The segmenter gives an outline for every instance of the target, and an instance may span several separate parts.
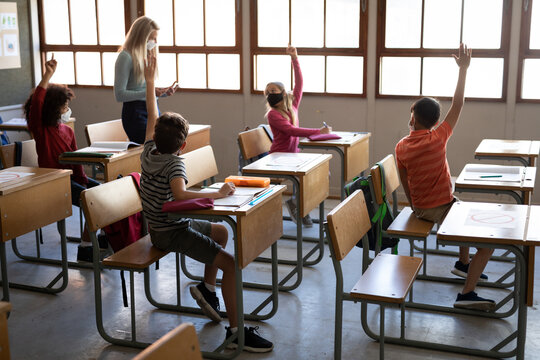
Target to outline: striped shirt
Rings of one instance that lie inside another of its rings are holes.
[[[395,150],[398,168],[407,170],[407,179],[409,187],[412,206],[418,208],[427,209],[450,203],[453,199],[451,177],[446,155],[447,142],[452,134],[452,129],[448,123],[444,121],[435,129],[427,130],[412,130],[408,136],[400,140],[396,146]]]
[[[172,179],[180,177],[184,179],[186,183],[188,182],[183,161],[180,157],[172,154],[163,154],[157,153],[154,140],[149,140],[144,145],[144,149],[141,155],[141,167],[142,171],[140,187],[140,191],[143,209],[144,214],[151,228],[157,231],[162,231],[183,228],[189,226],[189,220],[185,219],[173,220],[168,218],[167,213],[162,212],[162,206],[166,202],[175,200],[170,185]]]

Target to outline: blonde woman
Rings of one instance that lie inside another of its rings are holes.
[[[125,131],[131,141],[142,144],[145,138],[147,115],[145,96],[146,84],[144,77],[144,65],[149,52],[157,53],[157,42],[159,27],[156,22],[145,16],[141,16],[132,25],[126,37],[125,43],[121,48],[115,66],[115,78],[114,89],[115,97],[118,102],[123,102],[122,113],[122,123]],[[172,95],[179,88],[174,82],[171,87],[165,88],[156,88],[156,96],[160,97]]]

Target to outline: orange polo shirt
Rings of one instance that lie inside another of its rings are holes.
[[[407,172],[407,179],[410,191],[412,206],[418,208],[427,209],[437,207],[448,203],[453,200],[451,177],[449,167],[446,156],[446,149],[448,140],[452,134],[452,129],[448,123],[444,121],[435,129],[427,130],[412,130],[409,135],[400,140],[396,146],[395,150],[398,168],[404,168]]]

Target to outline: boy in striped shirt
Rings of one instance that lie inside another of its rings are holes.
[[[453,204],[458,199],[453,196],[450,172],[446,154],[447,143],[459,118],[464,102],[464,93],[467,71],[471,58],[471,50],[461,43],[458,56],[453,55],[459,68],[459,76],[451,107],[443,121],[436,127],[440,114],[440,106],[437,100],[430,98],[423,98],[415,102],[411,107],[411,115],[409,123],[410,134],[398,142],[395,149],[398,168],[401,182],[408,200],[416,216],[420,218],[441,224]],[[495,301],[479,297],[474,291],[479,280],[487,280],[487,276],[482,273],[494,249],[484,248],[478,248],[476,253],[469,262],[469,247],[460,247],[459,259],[452,270],[453,274],[467,278],[462,292],[458,294],[454,307],[489,311],[495,309]]]

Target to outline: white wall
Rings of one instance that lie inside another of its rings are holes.
[[[367,87],[367,99],[314,96],[306,95],[300,108],[301,125],[307,127],[320,127],[323,118],[336,130],[372,131],[370,159],[372,163],[393,152],[396,142],[406,134],[411,101],[380,99],[374,99],[375,75],[377,0],[369,0],[369,17]],[[215,150],[221,177],[236,173],[238,153],[236,141],[237,134],[246,126],[255,126],[264,121],[264,98],[250,94],[249,43],[249,0],[243,0],[244,94],[177,93],[173,97],[161,100],[160,107],[162,111],[175,111],[181,113],[192,123],[212,124],[212,144]],[[448,158],[453,176],[457,176],[464,165],[469,162],[474,162],[474,150],[483,138],[531,139],[540,140],[540,131],[538,115],[540,108],[539,104],[515,104],[515,80],[517,76],[517,56],[521,8],[521,1],[513,1],[508,97],[507,103],[483,102],[466,102],[459,124],[448,146]],[[122,105],[115,102],[112,90],[75,88],[77,98],[72,104],[73,115],[77,118],[76,133],[79,146],[85,145],[84,124],[120,118]],[[338,181],[333,177],[331,193],[338,194]],[[334,159],[331,170],[334,175],[339,173]],[[449,109],[449,102],[442,102],[443,113]],[[536,194],[533,203],[540,203],[540,195]],[[500,201],[511,200],[501,197]]]

